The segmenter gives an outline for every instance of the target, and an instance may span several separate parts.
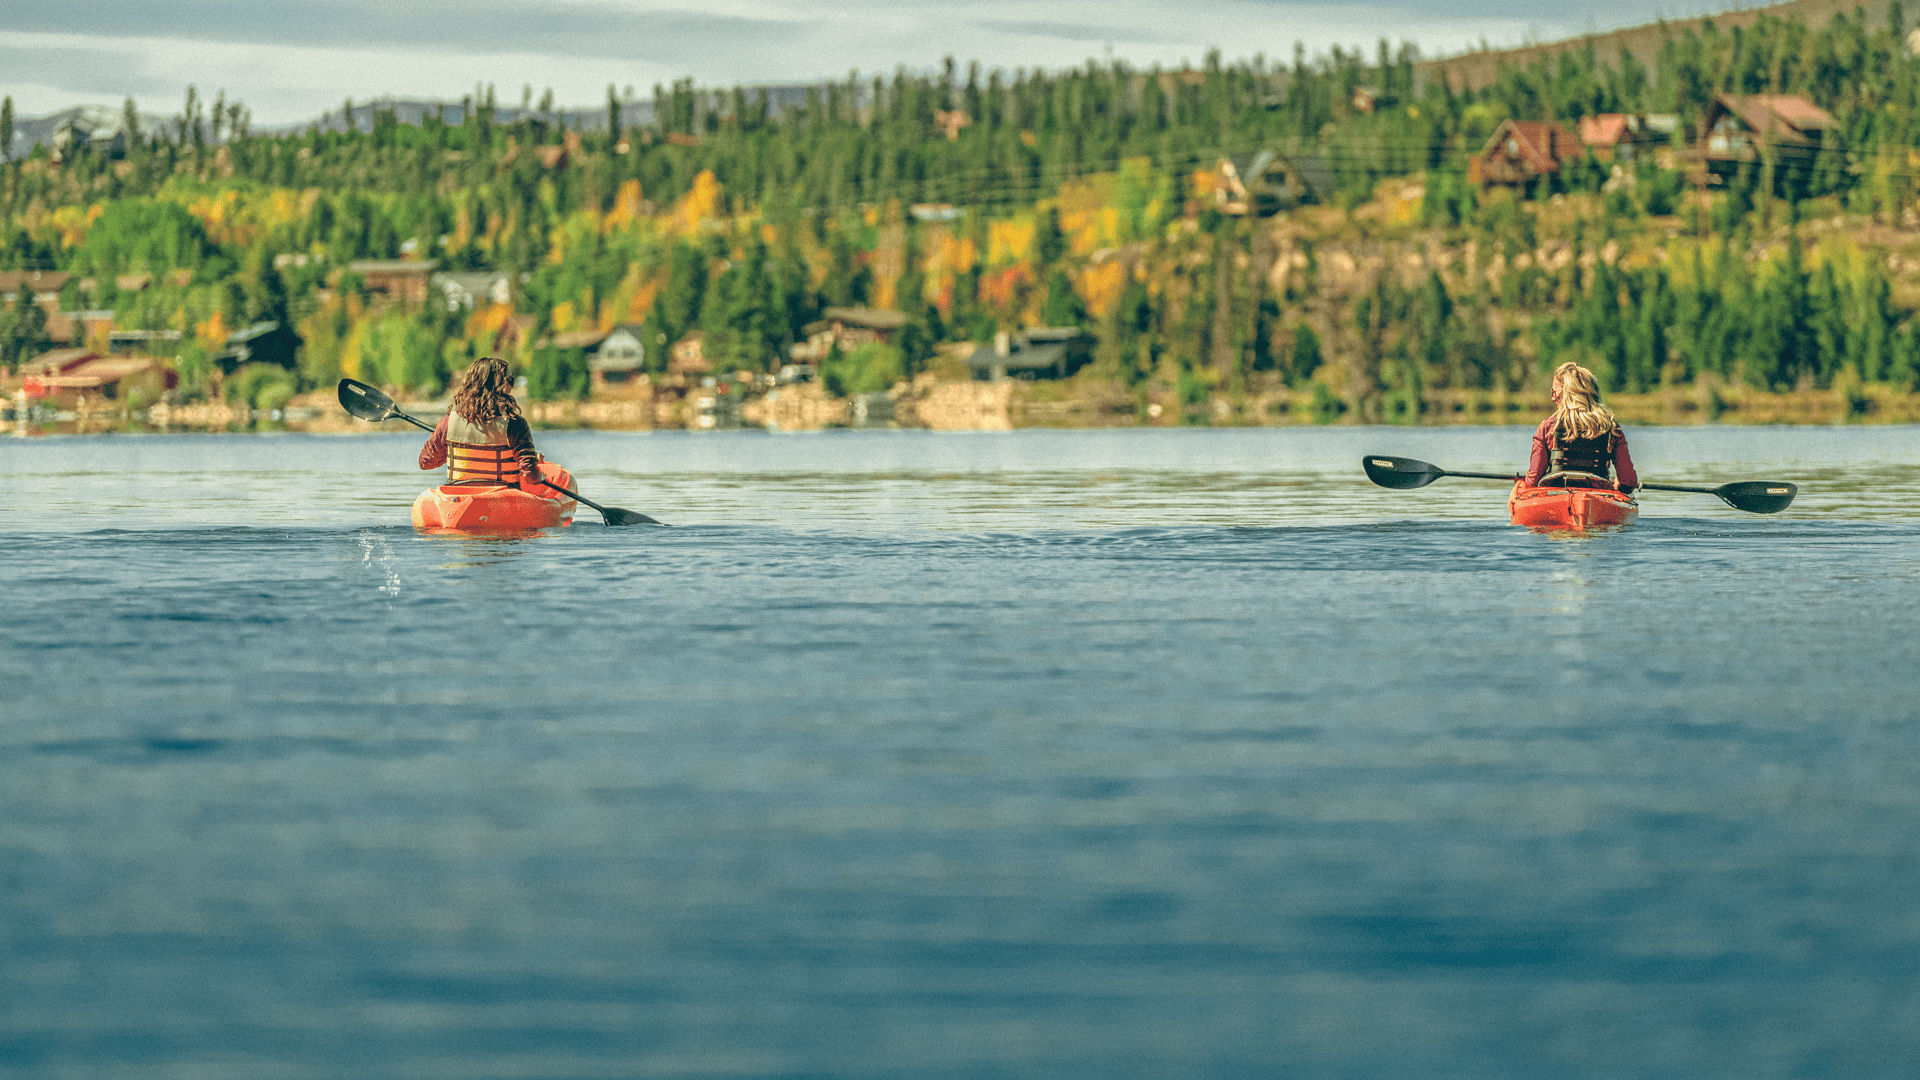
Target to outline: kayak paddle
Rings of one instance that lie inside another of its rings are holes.
[[[337,396],[344,409],[356,418],[376,422],[398,418],[431,433],[434,428],[401,410],[389,396],[377,388],[350,378],[343,378],[338,385]],[[604,507],[570,490],[549,483],[545,485],[601,513],[607,526],[621,526],[661,523],[647,515],[619,508]]]
[[[1440,478],[1448,476],[1501,480],[1511,482],[1520,478],[1518,474],[1496,474],[1449,471],[1428,463],[1412,459],[1386,456],[1369,456],[1363,459],[1363,465],[1370,480],[1380,486],[1398,490],[1411,490],[1425,486]]]
[[[1730,483],[1712,488],[1645,483],[1640,486],[1646,489],[1712,494],[1735,509],[1756,514],[1768,514],[1780,512],[1789,506],[1797,493],[1797,486],[1791,483],[1768,481]]]
[[[1713,488],[1645,483],[1639,486],[1644,489],[1711,494],[1738,510],[1761,514],[1776,513],[1788,508],[1797,493],[1797,487],[1791,483],[1771,481],[1733,482]],[[1363,466],[1370,480],[1380,486],[1398,490],[1409,490],[1423,487],[1437,479],[1448,476],[1514,481],[1521,478],[1516,474],[1493,474],[1450,471],[1418,460],[1380,455],[1363,458]]]

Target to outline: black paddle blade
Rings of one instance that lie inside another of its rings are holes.
[[[606,526],[657,525],[662,524],[646,514],[614,507],[600,509]]]
[[[1427,463],[1411,459],[1381,455],[1362,458],[1363,466],[1370,480],[1377,485],[1395,490],[1409,490],[1423,487],[1441,477],[1447,475],[1446,471]]]
[[[1715,488],[1712,492],[1735,509],[1758,514],[1768,514],[1780,512],[1789,506],[1797,493],[1796,485],[1783,482],[1756,481],[1732,483]]]
[[[396,407],[392,399],[377,388],[350,378],[344,378],[338,383],[337,396],[345,411],[358,418],[376,422],[385,420],[394,415]]]

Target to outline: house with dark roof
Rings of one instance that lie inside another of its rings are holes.
[[[1735,172],[1741,165],[1762,163],[1770,149],[1781,163],[1810,164],[1812,155],[1829,144],[1841,129],[1837,119],[1802,96],[1778,94],[1721,95],[1708,107],[1703,122],[1704,137],[1698,151],[1709,172],[1724,176]]]
[[[1067,378],[1091,360],[1091,340],[1079,327],[1029,327],[1017,332],[1000,332],[993,343],[978,345],[966,361],[975,379],[998,380],[1008,378]]]
[[[1337,186],[1333,172],[1323,157],[1311,154],[1286,155],[1272,148],[1251,153],[1221,158],[1217,167],[1220,180],[1215,189],[1215,204],[1222,213],[1236,215],[1269,216],[1298,205],[1326,200],[1334,194]]]
[[[241,365],[252,362],[268,362],[291,370],[296,367],[298,350],[303,340],[296,332],[277,321],[262,321],[228,334],[223,349],[214,357],[225,372],[230,373]]]
[[[641,324],[621,324],[606,333],[588,356],[588,368],[593,384],[597,387],[630,381],[643,371],[646,353]]]
[[[1564,165],[1582,159],[1586,149],[1576,136],[1557,122],[1505,120],[1495,131],[1483,148],[1467,162],[1469,180],[1479,186],[1522,186],[1544,175],[1559,173]]]

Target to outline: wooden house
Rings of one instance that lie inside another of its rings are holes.
[[[371,259],[351,261],[347,268],[362,277],[368,291],[387,301],[416,306],[424,303],[428,294],[429,282],[438,265],[437,260],[408,260]]]
[[[1708,171],[1724,176],[1735,172],[1741,165],[1763,163],[1769,151],[1782,163],[1804,164],[1841,129],[1837,119],[1800,95],[1719,95],[1708,109],[1701,125],[1704,135],[1698,150]]]
[[[1218,166],[1219,181],[1215,188],[1215,205],[1223,213],[1234,215],[1268,216],[1301,204],[1322,201],[1332,197],[1337,187],[1333,172],[1323,157],[1308,154],[1288,155],[1270,149],[1220,159]]]
[[[907,323],[907,318],[903,313],[880,309],[829,307],[822,312],[822,318],[803,327],[807,339],[792,346],[789,351],[792,361],[805,364],[819,364],[837,347],[843,354],[866,344],[890,342],[894,334]]]
[[[1506,120],[1498,127],[1485,145],[1468,163],[1469,180],[1480,187],[1525,185],[1544,175],[1557,174],[1566,164],[1579,160],[1586,151],[1579,139],[1557,122]]]
[[[72,279],[72,275],[64,271],[0,271],[0,303],[10,306],[23,300],[38,305],[51,317],[59,313],[61,293]]]
[[[675,374],[708,374],[712,369],[712,365],[704,355],[704,334],[700,331],[693,331],[674,343],[669,351],[668,372]]]
[[[146,356],[110,356],[85,348],[50,349],[22,367],[23,371],[57,404],[68,405],[87,392],[112,400],[138,391],[151,401],[179,384],[178,374],[162,360]]]
[[[617,325],[603,337],[588,356],[588,367],[593,384],[597,388],[631,381],[643,371],[646,352],[641,325],[636,324]]]
[[[527,347],[538,325],[539,317],[531,314],[514,314],[503,320],[492,341],[491,353],[502,357],[517,355]]]

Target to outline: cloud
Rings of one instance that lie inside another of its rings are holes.
[[[521,85],[553,89],[559,103],[579,107],[599,102],[608,84],[640,90],[688,75],[707,87],[843,78],[851,68],[883,75],[897,67],[932,70],[948,55],[988,67],[1056,69],[1110,56],[1140,66],[1197,63],[1216,45],[1230,62],[1256,54],[1290,60],[1296,40],[1318,51],[1334,43],[1370,48],[1381,36],[1418,42],[1429,55],[1456,51],[1482,39],[1512,45],[1530,33],[1554,37],[1586,29],[1589,9],[1566,0],[1467,0],[1459,5],[1423,0],[1378,7],[1237,0],[1189,0],[1176,8],[1160,0],[1052,0],[1042,9],[1027,0],[845,1],[824,7],[779,0],[560,0],[543,4],[504,0],[314,0],[293,4],[243,0],[120,0],[108,3],[11,0],[0,6],[0,92],[11,94],[23,115],[38,115],[85,101],[113,103],[131,95],[146,112],[173,113],[190,82],[206,97],[221,89],[249,104],[260,127],[306,121],[352,97],[361,102],[389,95],[456,100],[479,83],[495,83],[503,101],[517,102]],[[1614,25],[1639,20],[1623,7]]]

